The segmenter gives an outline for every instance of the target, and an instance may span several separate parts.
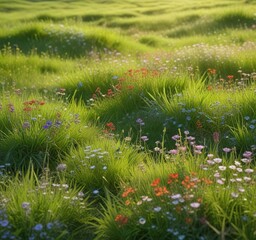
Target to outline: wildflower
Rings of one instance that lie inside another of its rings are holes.
[[[165,194],[168,194],[170,192],[166,189],[165,185],[164,187],[157,187],[154,189],[156,197],[157,196],[161,196]]]
[[[136,121],[136,124],[137,122],[140,126],[144,126],[145,125],[144,121],[140,118],[139,117]]]
[[[161,211],[161,207],[157,206],[159,207],[155,207],[154,210],[156,212],[160,212]]]
[[[204,146],[202,145],[195,145],[195,147],[194,145],[195,149],[200,151],[200,150],[204,149]]]
[[[243,177],[244,181],[247,182],[251,181],[251,178],[249,177],[245,177],[247,176]]]
[[[226,148],[228,147],[224,148],[223,147],[223,151],[226,153],[227,153],[231,152],[231,148]]]
[[[135,193],[135,189],[134,189],[131,187],[128,188],[123,192],[122,197],[124,198],[131,194],[131,193]]]
[[[173,149],[168,152],[168,153],[173,155],[177,155],[178,154],[178,150],[177,149]]]
[[[219,170],[224,171],[226,170],[226,166],[219,166]]]
[[[223,183],[225,182],[221,179],[218,179],[216,182],[221,185],[225,184]]]
[[[47,229],[51,230],[54,225],[52,222],[48,222],[50,223],[47,223],[46,228],[47,226]]]
[[[194,202],[189,205],[193,208],[198,208],[200,205],[200,203],[196,202]]]
[[[45,129],[49,129],[52,125],[52,121],[48,120],[44,126],[42,127]]]
[[[81,191],[79,192],[78,193],[78,197],[82,198],[86,195]]]
[[[247,173],[253,173],[255,171],[252,169],[245,169],[244,171]]]
[[[99,190],[95,189],[93,192],[93,194],[97,195],[98,193],[99,195]]]
[[[222,159],[220,158],[215,158],[212,160],[216,163],[221,163],[222,161]]]
[[[116,129],[115,125],[111,122],[110,122],[106,123],[107,132],[108,131],[115,131]]]
[[[236,170],[236,166],[235,165],[231,165],[230,164],[229,169]]]
[[[170,197],[173,199],[178,199],[182,197],[181,194],[175,194]]]
[[[245,163],[250,163],[252,160],[253,159],[243,158],[240,160]]]
[[[139,219],[139,224],[144,225],[146,223],[146,219],[142,217]]]
[[[22,208],[26,210],[29,209],[30,209],[30,203],[28,202],[23,202],[22,204]]]
[[[61,172],[66,170],[67,169],[67,165],[63,163],[62,163],[58,165],[56,169],[57,171]]]
[[[178,141],[180,138],[180,136],[179,135],[176,135],[172,136],[172,138],[174,141]]]
[[[243,157],[247,158],[251,158],[252,156],[252,152],[251,151],[247,151],[243,153]]]
[[[6,220],[0,220],[0,225],[3,227],[7,227],[9,225],[9,221],[5,219]]]
[[[124,225],[128,223],[128,217],[124,216],[125,215],[118,214],[115,218],[115,223],[116,221],[119,225],[120,226]]]
[[[161,181],[160,178],[158,178],[154,180],[151,184],[151,186],[155,187],[159,185],[160,181]]]
[[[231,80],[235,77],[233,75],[229,75],[226,77],[230,80]]]
[[[145,142],[149,140],[147,136],[143,136],[142,135],[141,140]]]
[[[240,195],[238,193],[234,192],[232,192],[231,195],[233,198],[236,198]]]
[[[43,229],[43,225],[42,224],[38,224],[36,225],[32,228],[36,231],[41,231]]]

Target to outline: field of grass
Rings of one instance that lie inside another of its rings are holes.
[[[11,0],[0,0],[0,235],[1,239],[87,239],[129,240],[134,239],[216,240],[237,239],[251,240],[256,238],[256,43],[256,0],[182,0],[178,1],[90,0]]]

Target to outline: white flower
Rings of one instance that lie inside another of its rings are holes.
[[[98,191],[97,189],[93,191],[93,194],[97,195],[98,193],[99,195],[99,189]]]
[[[67,169],[67,165],[63,163],[62,163],[58,165],[56,169],[58,171],[65,171]]]
[[[233,198],[236,198],[240,195],[238,193],[234,192],[232,192],[231,195]]]
[[[154,210],[156,212],[160,212],[161,211],[161,207],[157,206],[159,207],[155,207]]]
[[[219,170],[224,171],[226,170],[226,166],[219,166]]]
[[[218,179],[217,182],[218,184],[223,185],[224,183],[224,181],[220,179]]]
[[[215,158],[212,160],[216,163],[221,163],[222,161],[222,159],[220,158]]]
[[[146,223],[146,219],[142,217],[139,219],[139,223],[143,225]]]
[[[198,208],[200,205],[200,203],[196,202],[194,202],[189,205],[193,208]]]
[[[247,173],[253,173],[255,171],[252,169],[245,169],[244,171]]]
[[[237,169],[236,168],[236,166],[234,165],[230,165],[229,168],[233,170]]]

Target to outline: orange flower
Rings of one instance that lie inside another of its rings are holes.
[[[160,181],[161,181],[160,178],[158,178],[154,180],[151,184],[151,186],[155,187],[159,185]]]
[[[124,198],[128,196],[130,194],[135,192],[135,190],[131,187],[128,188],[123,192],[122,197]]]
[[[166,188],[165,186],[161,187],[157,187],[154,189],[156,197],[157,196],[161,196],[165,194],[168,194],[169,192]]]
[[[177,173],[171,173],[173,174],[169,174],[168,182],[166,183],[171,184],[173,182],[178,182],[178,180],[179,174]]]
[[[127,224],[128,221],[128,217],[124,216],[125,215],[118,214],[115,218],[115,223],[116,221],[119,225],[120,226]]]

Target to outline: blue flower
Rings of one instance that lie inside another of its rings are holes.
[[[44,126],[42,127],[45,129],[49,129],[52,125],[52,121],[48,120]]]
[[[39,223],[39,224],[36,225],[32,228],[36,231],[41,231],[43,229],[43,225]]]

